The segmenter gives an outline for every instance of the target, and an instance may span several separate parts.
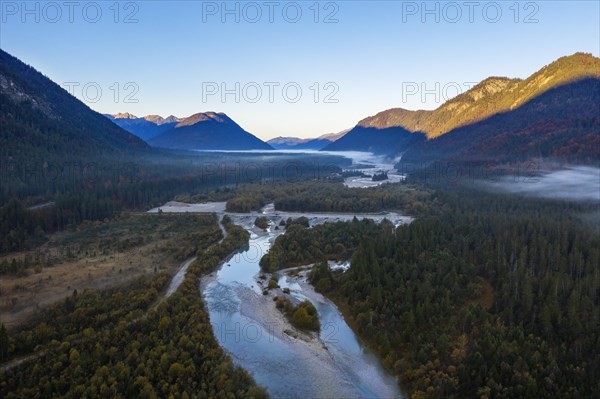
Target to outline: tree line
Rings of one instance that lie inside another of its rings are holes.
[[[252,184],[239,187],[232,198],[227,200],[227,210],[233,212],[244,212],[257,211],[265,205],[272,202],[277,210],[307,212],[378,212],[386,210],[403,210],[408,213],[415,214],[420,212],[430,195],[430,190],[411,184],[405,184],[384,185],[367,190],[359,188],[351,188],[344,186],[341,179],[323,179],[321,180],[299,181],[295,182],[275,181],[262,184]]]

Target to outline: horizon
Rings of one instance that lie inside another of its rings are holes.
[[[472,10],[460,3],[420,2],[321,2],[311,3],[277,2],[274,10],[265,9],[263,3],[189,1],[172,3],[154,1],[102,4],[98,10],[86,3],[73,10],[55,8],[53,2],[21,3],[4,1],[1,6],[0,47],[43,73],[94,110],[103,114],[129,113],[141,117],[152,115],[184,117],[208,111],[225,113],[245,130],[266,141],[278,137],[313,138],[351,128],[364,118],[392,108],[432,110],[487,78],[497,76],[523,79],[559,58],[581,52],[599,56],[600,41],[598,37],[600,4],[592,1],[570,2],[565,10],[563,1],[543,2],[477,2]],[[155,27],[175,22],[171,31],[163,32]],[[293,17],[293,10],[299,11],[299,18]],[[212,38],[207,46],[203,40]]]

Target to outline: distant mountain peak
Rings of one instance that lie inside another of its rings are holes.
[[[156,114],[138,118],[128,113],[123,113],[106,116],[119,126],[157,147],[190,150],[248,150],[252,149],[271,150],[272,147],[246,131],[224,113],[209,111],[194,114],[188,117],[182,118],[170,115],[166,118]]]
[[[350,128],[337,133],[330,133],[322,135],[316,138],[307,138],[289,137],[279,136],[267,141],[267,143],[276,149],[281,150],[320,150],[332,143],[350,131]]]
[[[159,115],[148,115],[142,118],[144,119],[151,122],[157,122],[155,123],[162,122],[164,119]]]
[[[317,137],[307,138],[302,138],[290,136],[278,136],[271,139],[266,142],[272,145],[284,145],[289,147],[312,142],[326,142],[333,142],[342,137],[352,129],[348,128],[340,132],[334,133],[329,133],[323,134]]]
[[[148,115],[142,118],[147,121],[148,121],[160,126],[161,125],[169,123],[175,123],[179,122],[184,119],[183,118],[179,118],[175,116],[171,115],[169,117],[165,118],[159,115]]]
[[[118,113],[113,115],[105,114],[105,116],[112,120],[114,123],[133,134],[146,141],[173,127],[177,123],[182,120],[171,115],[170,117],[166,119],[159,115],[154,114],[141,117],[137,117],[130,113],[127,112],[123,113]]]
[[[151,144],[158,147],[177,149],[196,150],[272,150],[273,148],[268,144],[264,142],[242,128],[224,113],[216,112],[200,112],[183,119],[172,128],[157,136],[150,140]]]
[[[200,122],[209,121],[215,121],[219,123],[234,123],[226,114],[209,111],[210,112],[203,112],[194,114],[188,117],[181,120],[176,126],[177,128],[186,126],[190,126],[196,124]]]
[[[163,123],[172,123],[179,122],[183,120],[183,118],[180,118],[173,115],[169,115],[168,117],[164,119]]]
[[[138,117],[134,115],[127,112],[125,113],[121,113],[113,114],[112,116],[116,119],[138,119]]]

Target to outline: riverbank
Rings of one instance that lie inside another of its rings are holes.
[[[163,206],[151,209],[147,213],[215,213],[219,219],[226,215],[232,218],[236,224],[241,225],[245,227],[252,226],[257,217],[265,217],[272,223],[272,227],[277,226],[282,220],[285,221],[289,218],[296,219],[302,217],[306,217],[309,221],[311,228],[315,225],[330,222],[347,221],[351,221],[355,218],[360,220],[365,219],[369,219],[379,223],[384,219],[388,219],[395,225],[410,223],[414,218],[396,212],[386,211],[376,213],[354,212],[347,213],[339,212],[302,212],[280,211],[276,210],[273,203],[268,204],[259,211],[244,213],[226,211],[226,202],[212,202],[191,204],[173,201],[169,201]]]
[[[199,288],[209,313],[214,333],[221,345],[232,357],[237,364],[250,372],[258,383],[266,387],[272,397],[282,398],[311,397],[334,398],[399,398],[401,394],[394,378],[386,374],[377,357],[360,343],[335,305],[312,288],[306,281],[307,268],[294,276],[280,272],[280,288],[272,288],[267,294],[263,293],[272,275],[260,271],[259,262],[262,255],[268,252],[274,239],[284,231],[274,229],[278,225],[272,220],[268,231],[257,230],[246,216],[241,219],[232,216],[234,223],[241,224],[252,234],[248,249],[224,261],[218,270],[200,278]],[[293,327],[282,312],[276,308],[275,296],[285,296],[296,303],[308,299],[318,310],[321,329],[319,333],[301,331]],[[289,288],[289,294],[283,292],[283,288]]]

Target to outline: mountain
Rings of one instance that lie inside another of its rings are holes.
[[[271,146],[244,130],[224,113],[206,112],[208,113],[198,113],[184,119],[169,129],[157,136],[149,140],[151,146],[175,149],[196,150],[273,150]]]
[[[316,139],[324,139],[328,140],[332,142],[336,141],[342,137],[346,134],[352,129],[348,128],[340,132],[334,133],[328,133],[320,136]]]
[[[184,119],[182,118],[178,118],[172,115],[166,118],[163,118],[158,115],[150,115],[139,118],[134,115],[127,113],[113,114],[115,115],[105,114],[105,116],[124,129],[146,141],[151,139],[172,128]]]
[[[162,125],[172,123],[177,123],[181,122],[184,118],[180,118],[176,117],[173,115],[171,115],[166,118],[162,118],[161,116],[157,115],[149,115],[142,118],[148,121],[152,122],[158,125]]]
[[[416,144],[407,150],[401,162],[414,163],[429,163],[436,160],[446,160],[488,162],[508,162],[547,158],[566,161],[597,162],[600,156],[600,79],[589,78],[553,88],[511,111],[502,112],[482,121],[455,129],[448,133],[433,139]]]
[[[458,127],[470,124],[487,118],[498,113],[515,109],[531,99],[552,88],[587,77],[600,77],[600,59],[594,57],[590,54],[578,53],[573,55],[561,58],[543,68],[524,80],[501,77],[491,77],[483,81],[466,92],[451,99],[433,111],[410,111],[399,108],[387,110],[359,122],[359,126],[380,128],[395,127],[399,126],[411,131],[421,131],[426,133],[429,138],[434,138],[442,135]]]
[[[149,148],[142,140],[117,126],[98,113],[92,110],[42,74],[1,49],[0,52],[0,152],[2,160],[17,162],[21,161],[30,163],[35,162],[46,164],[52,161],[64,161],[68,159],[94,159],[106,155],[123,154],[138,151],[144,151]]]
[[[323,148],[326,151],[361,151],[372,152],[377,154],[396,155],[401,152],[403,148],[408,148],[418,143],[426,140],[425,134],[419,132],[413,133],[401,127],[391,127],[382,129],[357,125],[341,138]]]
[[[292,137],[277,137],[266,142],[270,145],[275,149],[280,150],[320,150],[333,142],[330,140],[317,138],[311,139],[303,139]]]
[[[293,137],[284,137],[280,136],[269,140],[266,142],[275,149],[279,150],[302,149],[306,149],[304,146],[308,143],[314,139],[304,139]],[[314,148],[308,148],[311,149],[316,149]],[[323,148],[319,147],[318,149]]]
[[[266,142],[275,149],[282,150],[320,150],[345,135],[350,129],[348,129],[341,132],[325,134],[316,138],[303,139],[294,137],[276,137]]]
[[[521,129],[520,140],[528,141],[524,131],[543,131],[553,136],[552,145],[567,144],[556,137],[575,139],[573,128],[567,133],[564,127],[571,123],[594,123],[586,111],[569,107],[568,103],[577,102],[597,111],[597,103],[593,103],[595,86],[589,79],[600,78],[600,60],[589,54],[577,53],[571,56],[561,58],[535,73],[525,80],[494,77],[486,79],[468,91],[448,101],[433,111],[411,111],[399,108],[388,110],[360,121],[355,128],[341,139],[326,147],[325,150],[371,150],[379,153],[393,155],[405,154],[405,159],[433,160],[435,153],[443,157],[450,154],[437,146],[452,147],[450,142],[466,133],[452,134],[456,131],[478,131],[485,125],[487,130],[479,135],[491,140],[487,132],[508,129],[508,124],[520,119],[525,112],[530,119],[511,127]],[[424,134],[429,141],[408,140],[401,134],[395,143],[392,137],[395,132]],[[505,115],[516,111],[553,89],[559,89],[550,97],[544,97],[541,103],[537,102],[511,117]],[[560,115],[564,115],[560,104],[574,112],[566,119],[556,119]],[[547,124],[544,129],[539,128],[540,118],[553,118],[553,124]],[[561,153],[565,157],[565,150],[555,149],[540,149],[539,153]],[[573,87],[569,86],[584,80],[588,81],[588,85]],[[505,147],[497,149],[509,154],[513,148]],[[505,137],[504,144],[515,144],[509,137]],[[455,156],[464,151],[455,148],[451,153]],[[470,137],[469,140],[480,142],[480,137]],[[588,129],[582,129],[577,134],[585,135]],[[582,96],[571,101],[571,95]],[[552,109],[555,114],[549,114],[546,109]],[[385,145],[377,142],[385,138]],[[584,157],[582,151],[574,151]],[[543,144],[538,137],[537,145]],[[527,150],[523,154],[536,152]],[[458,140],[466,146],[466,141]],[[425,148],[431,153],[426,155]],[[563,96],[560,100],[554,96]],[[494,117],[503,114],[502,118]],[[450,136],[439,141],[444,136]],[[414,149],[408,148],[415,145]]]

